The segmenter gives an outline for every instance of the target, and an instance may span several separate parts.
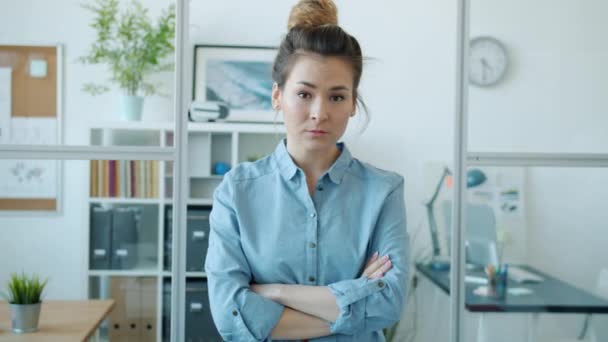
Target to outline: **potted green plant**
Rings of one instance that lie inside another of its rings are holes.
[[[143,96],[157,94],[157,86],[147,80],[147,76],[159,72],[173,70],[173,63],[167,61],[167,57],[171,55],[174,50],[175,24],[175,6],[171,5],[165,9],[154,24],[148,15],[148,11],[138,0],[133,0],[124,8],[120,9],[118,0],[96,0],[92,3],[83,4],[82,7],[94,13],[94,19],[90,26],[96,30],[97,36],[86,56],[79,57],[79,61],[86,64],[105,64],[109,67],[110,75],[109,81],[116,84],[123,91],[122,102],[122,119],[132,121],[141,119],[143,104]],[[93,95],[97,95],[109,91],[109,87],[104,84],[87,83],[83,86],[83,90]]]
[[[8,293],[3,294],[10,305],[12,327],[12,331],[18,333],[25,333],[37,331],[42,298],[42,294],[48,280],[41,281],[36,275],[29,276],[23,273],[21,275],[11,274],[8,284]]]

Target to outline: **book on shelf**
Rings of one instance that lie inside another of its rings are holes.
[[[109,196],[108,189],[108,177],[109,179],[108,170],[109,167],[108,160],[102,160],[102,187],[100,191],[102,197],[107,197]]]
[[[90,182],[89,180],[90,186],[90,196],[93,197],[99,197],[98,188],[98,165],[99,161],[97,160],[91,160],[91,167]]]
[[[114,160],[110,160],[108,161],[109,167],[109,172],[108,170],[109,178],[109,190],[108,188],[109,197],[118,197],[115,190],[117,188],[115,187],[116,181],[116,171],[115,173],[116,166],[115,168],[116,161]]]
[[[159,161],[146,161],[98,160],[92,160],[90,164],[90,197],[97,197],[124,198],[159,198]]]

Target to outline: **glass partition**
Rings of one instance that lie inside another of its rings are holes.
[[[598,0],[581,2],[563,1],[536,1],[532,3],[521,1],[507,2],[493,1],[470,1],[470,34],[471,38],[470,65],[471,78],[486,71],[489,79],[494,72],[498,75],[494,84],[470,85],[468,101],[469,124],[468,151],[572,153],[608,153],[605,131],[608,126],[608,102],[602,91],[608,87],[608,70],[605,61],[608,50],[608,42],[602,37],[608,26],[602,15],[608,9],[605,2]],[[473,45],[474,39],[482,37],[483,41]]]
[[[89,139],[92,127],[110,128],[119,131],[124,128],[143,127],[154,128],[161,127],[174,128],[175,71],[175,29],[176,21],[175,2],[168,0],[135,2],[123,1],[89,1],[81,2],[19,3],[4,9],[0,30],[6,38],[0,45],[0,144],[17,145],[86,146],[95,145],[97,141]],[[124,146],[141,146],[141,139],[128,140],[123,133],[120,140]]]

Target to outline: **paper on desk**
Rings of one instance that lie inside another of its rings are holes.
[[[507,288],[507,292],[509,295],[516,296],[532,294],[533,290],[526,288]],[[480,286],[473,291],[475,295],[487,297],[487,296],[491,296],[493,295],[489,290],[488,286]]]
[[[508,288],[507,290],[508,294],[516,296],[523,295],[532,294],[533,292],[534,291],[528,288]]]
[[[465,282],[469,283],[480,284],[487,284],[488,282],[487,278],[482,277],[472,276],[467,275],[466,277],[465,275]]]

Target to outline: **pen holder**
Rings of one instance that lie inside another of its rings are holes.
[[[489,292],[491,296],[496,298],[501,299],[505,298],[507,290],[507,271],[506,266],[502,266],[494,272],[487,272],[488,280],[488,286]]]

